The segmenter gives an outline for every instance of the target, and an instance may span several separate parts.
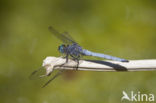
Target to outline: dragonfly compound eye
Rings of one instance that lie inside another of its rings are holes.
[[[62,44],[62,46],[61,44],[58,48],[59,52],[64,53],[65,53],[65,48],[66,46]]]

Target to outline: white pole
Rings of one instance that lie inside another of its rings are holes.
[[[156,59],[139,60],[129,60],[129,62],[124,62],[112,61],[104,60],[106,61],[92,60],[81,60],[80,59],[78,68],[76,68],[77,66],[77,62],[74,61],[70,59],[69,58],[68,63],[66,63],[66,59],[61,57],[48,57],[43,61],[43,65],[41,66],[45,67],[46,71],[46,75],[47,75],[53,71],[53,69],[59,69],[70,70],[74,70],[78,69],[76,70],[93,71],[110,71],[110,72],[114,71],[112,72],[123,71],[127,72],[132,71],[152,71],[156,70]]]

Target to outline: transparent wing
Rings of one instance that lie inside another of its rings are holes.
[[[65,71],[63,70],[58,71],[48,82],[47,82],[41,87],[43,88],[47,86],[47,85],[57,77],[63,72]]]
[[[70,35],[66,32],[64,33],[60,33],[51,26],[49,28],[50,33],[51,31],[53,35],[54,35],[59,39],[65,43],[69,44],[73,43],[77,43],[70,37],[72,36],[68,36]]]
[[[64,33],[63,31],[63,35],[64,35],[70,39],[70,40],[74,41],[75,44],[76,42],[71,36],[70,34],[69,36],[69,33],[65,31]]]
[[[40,78],[40,76],[44,75],[46,72],[44,68],[45,67],[41,67],[35,70],[30,74],[29,79],[35,79]]]

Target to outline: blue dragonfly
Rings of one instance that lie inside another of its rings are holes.
[[[76,61],[77,62],[76,71],[79,65],[79,61],[82,56],[92,56],[102,58],[116,61],[123,62],[129,62],[128,60],[119,58],[117,57],[112,56],[100,53],[93,52],[88,50],[84,49],[76,42],[75,41],[67,32],[61,33],[59,32],[51,26],[49,28],[50,33],[51,32],[53,32],[51,33],[63,42],[63,44],[62,44],[58,47],[58,51],[63,54],[65,54],[66,62],[67,64],[68,62],[69,55],[74,61]],[[44,88],[47,85],[59,75],[65,70],[60,70],[57,74],[52,77],[48,82],[43,85]],[[33,75],[39,70],[35,70],[32,74]]]
[[[107,59],[117,61],[124,62],[128,62],[128,60],[119,58],[117,57],[112,56],[100,53],[93,52],[82,48],[78,43],[74,41],[70,35],[66,32],[62,33],[60,33],[51,26],[50,25],[49,29],[52,33],[54,35],[62,41],[63,41],[64,44],[61,44],[58,48],[59,52],[66,55],[65,58],[66,56],[66,62],[68,62],[68,57],[71,56],[74,61],[75,59],[78,63],[79,66],[79,59],[83,56],[91,56]]]

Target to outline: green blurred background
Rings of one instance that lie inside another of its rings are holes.
[[[156,1],[154,0],[81,0],[0,0],[0,102],[3,103],[96,103],[117,103],[121,102],[122,92],[123,90],[128,93],[131,91],[145,93],[152,93],[156,95],[156,72],[95,72],[79,71],[71,74],[65,73],[70,76],[62,75],[55,80],[45,88],[40,87],[50,78],[32,80],[28,79],[31,72],[41,66],[43,60],[48,56],[60,56],[57,48],[62,42],[53,36],[48,30],[48,26],[52,25],[55,28],[61,32],[68,31],[73,38],[83,47],[90,50],[116,56],[127,59],[152,59],[156,58]],[[99,59],[91,57],[90,59]]]

